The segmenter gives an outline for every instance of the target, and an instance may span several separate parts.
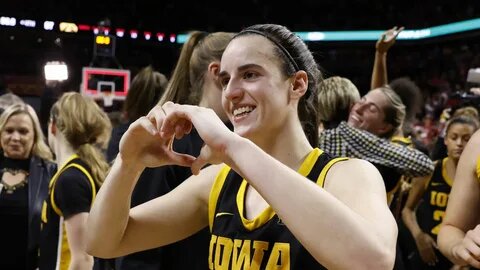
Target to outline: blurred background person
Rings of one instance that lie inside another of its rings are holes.
[[[1,145],[0,166],[2,173],[0,187],[0,230],[5,233],[2,238],[2,251],[0,255],[0,269],[36,269],[38,261],[38,251],[40,228],[40,218],[42,204],[48,193],[48,184],[55,171],[55,165],[52,161],[52,154],[45,142],[45,138],[42,132],[37,115],[31,106],[21,103],[17,103],[6,108],[0,117]]]
[[[8,107],[14,104],[18,103],[23,104],[24,102],[20,97],[12,93],[7,93],[0,95],[0,114]]]
[[[480,269],[480,256],[478,252],[480,248],[480,214],[480,131],[477,130],[466,145],[462,153],[458,162],[453,184],[450,192],[445,215],[437,237],[438,246],[441,252],[452,262],[459,265],[469,265]]]
[[[455,174],[458,161],[463,150],[468,141],[473,134],[479,127],[479,123],[477,119],[470,116],[459,116],[451,118],[446,127],[446,134],[444,141],[447,148],[448,156],[442,159],[435,161],[435,167],[433,175],[415,180],[411,189],[405,206],[402,211],[402,216],[404,223],[409,230],[415,241],[417,248],[417,252],[411,263],[412,269],[450,269],[453,265],[448,259],[439,252],[436,242],[437,237],[446,208],[448,199],[454,179]]]
[[[98,149],[98,145],[106,145],[111,131],[110,120],[104,111],[96,104],[94,100],[75,92],[65,92],[52,108],[48,132],[49,145],[55,154],[58,171],[51,179],[48,198],[44,202],[42,213],[42,226],[40,248],[40,269],[44,270],[55,269],[91,269],[93,265],[93,258],[86,253],[84,239],[86,222],[90,208],[100,187],[106,176],[109,166],[102,152]]]
[[[318,117],[320,122],[319,125],[319,133],[325,129],[336,128],[340,123],[348,118],[350,111],[354,104],[360,100],[360,93],[356,86],[347,78],[338,76],[333,76],[320,81],[318,96],[319,104]]]
[[[112,129],[111,137],[108,146],[106,156],[107,154],[107,159],[110,163],[114,159],[118,152],[118,145],[121,137],[128,128],[131,123],[140,117],[146,115],[151,108],[156,104],[157,104],[162,94],[163,94],[168,83],[168,80],[165,75],[154,70],[152,66],[147,66],[142,68],[133,79],[127,94],[123,107],[122,114],[124,121],[120,124]]]

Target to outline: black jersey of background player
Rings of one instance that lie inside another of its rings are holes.
[[[299,242],[273,210],[270,206],[253,220],[247,220],[245,216],[244,199],[248,184],[241,176],[227,166],[225,166],[218,175],[213,186],[209,204],[209,217],[212,236],[209,251],[209,269],[324,269]],[[329,168],[336,162],[346,158],[333,158],[316,147],[308,156],[302,164],[298,172],[323,187],[325,176]]]
[[[64,220],[76,214],[84,212],[89,212],[97,191],[98,187],[91,176],[90,167],[76,155],[72,155],[52,178],[49,187],[49,194],[43,205],[42,212],[42,225],[40,245],[40,253],[39,268],[43,270],[56,269],[69,269],[71,258],[65,226]]]
[[[446,164],[448,157],[441,160],[437,161],[432,176],[426,185],[426,189],[421,202],[417,211],[417,218],[419,225],[423,231],[431,235],[436,240],[440,227],[440,225],[444,217],[449,195],[453,181],[448,176],[446,172]]]

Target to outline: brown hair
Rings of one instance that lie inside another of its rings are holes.
[[[147,114],[151,108],[153,108],[158,102],[161,96],[167,87],[168,81],[165,75],[155,71],[151,66],[147,66],[140,71],[134,78],[128,92],[123,108],[126,113],[126,116],[129,121],[133,121]]]
[[[396,92],[388,86],[383,86],[377,89],[381,90],[386,97],[390,104],[388,107],[383,108],[385,116],[384,121],[385,122],[392,125],[392,130],[381,135],[381,137],[388,138],[392,137],[399,129],[401,129],[405,119],[406,114],[405,110],[405,106],[400,98]]]
[[[111,131],[111,124],[109,119],[105,112],[99,107],[95,101],[76,92],[66,92],[61,97],[53,106],[51,110],[51,117],[59,131],[63,134],[70,145],[76,150],[78,155],[84,162],[88,164],[95,182],[100,186],[103,182],[106,176],[109,166],[103,154],[98,148],[100,146],[104,147],[108,142]]]
[[[208,69],[210,63],[216,61],[220,61],[223,52],[233,36],[233,33],[223,32],[208,33],[199,31],[192,31],[188,40],[183,46],[178,60],[166,90],[160,100],[159,104],[163,104],[168,101],[176,103],[198,105],[202,96],[202,89],[204,82],[204,75]]]

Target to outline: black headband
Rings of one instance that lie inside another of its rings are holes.
[[[281,49],[281,50],[288,59],[295,69],[295,71],[299,71],[300,70],[297,64],[293,58],[287,50],[279,43],[271,37],[265,33],[257,30],[249,29],[247,29],[240,32],[239,35],[243,33],[254,33],[265,37],[271,41],[273,43],[279,48]]]

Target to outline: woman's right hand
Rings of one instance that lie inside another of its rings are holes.
[[[165,113],[161,106],[155,106],[147,115],[138,119],[130,125],[128,129],[122,137],[119,146],[119,154],[124,162],[136,164],[146,167],[157,167],[165,165],[177,165],[190,167],[195,159],[193,156],[175,152],[172,148],[173,141],[175,134],[167,137],[159,131],[165,118]],[[180,122],[177,123],[178,129],[182,131],[182,135],[190,132],[191,128],[188,123]]]
[[[465,235],[461,243],[453,247],[452,250],[453,256],[463,261],[476,268],[480,268],[480,225],[477,225],[473,230],[469,230]]]
[[[396,26],[384,32],[379,39],[376,44],[376,51],[380,53],[386,53],[395,42],[397,38],[397,37],[404,29],[404,27],[398,27]]]
[[[423,232],[416,237],[415,236],[415,241],[422,260],[427,264],[431,266],[434,266],[438,261],[437,257],[435,253],[435,249],[437,248],[435,240],[428,234]]]

